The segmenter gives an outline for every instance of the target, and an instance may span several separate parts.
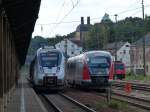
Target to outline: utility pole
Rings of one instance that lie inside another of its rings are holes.
[[[146,64],[145,60],[146,62],[145,57],[145,37],[143,37],[143,64],[144,76],[146,76],[146,69],[145,71],[146,65]],[[143,25],[145,21],[144,20],[144,1],[142,0],[142,11],[143,23]]]
[[[67,38],[65,38],[65,74],[66,76],[66,72],[67,62]]]
[[[117,61],[117,36],[115,34],[115,61]],[[117,24],[117,16],[119,15],[115,14],[114,17],[115,15],[116,26]]]

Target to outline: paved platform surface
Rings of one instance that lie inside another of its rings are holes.
[[[37,95],[31,87],[28,82],[26,78],[25,79],[25,75],[21,75],[18,85],[17,89],[16,87],[15,89],[12,95],[11,94],[11,99],[8,104],[6,108],[5,109],[6,112],[47,112],[47,111],[41,101]]]

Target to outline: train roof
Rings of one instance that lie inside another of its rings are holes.
[[[106,51],[96,50],[92,51],[88,51],[84,53],[86,55],[96,53],[100,53],[104,55],[105,56],[111,56],[110,52]]]
[[[90,54],[97,53],[101,53],[102,56],[105,56],[112,57],[110,52],[97,50],[93,50],[95,51],[88,51],[76,56],[72,57],[71,57],[67,60],[71,60],[83,57]]]
[[[40,48],[37,50],[37,54],[44,52],[53,51],[63,53],[61,50],[53,48]]]

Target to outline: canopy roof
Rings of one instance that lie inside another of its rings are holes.
[[[26,57],[27,52],[29,45],[33,30],[34,30],[35,23],[38,17],[39,9],[41,1],[42,0],[0,0],[0,8],[5,12],[8,19],[9,24],[10,24],[11,30],[14,36],[14,40],[16,49],[21,66],[22,65],[24,64]]]

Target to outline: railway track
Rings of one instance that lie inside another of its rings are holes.
[[[112,92],[111,99],[118,100],[118,101],[125,102],[134,106],[141,108],[141,109],[150,110],[150,100],[144,99],[145,98],[140,98],[138,97],[125,94],[124,94],[120,91],[112,91],[111,94]],[[106,94],[101,93],[97,93],[97,92],[94,94],[99,95],[105,97],[106,97]]]
[[[143,92],[149,93],[150,91],[150,84],[146,83],[141,83],[137,81],[129,82],[131,81],[127,82],[129,81],[119,81],[121,80],[113,82],[112,87],[113,87],[112,94],[112,99],[117,99],[115,100],[123,101],[135,106],[148,110],[150,110],[150,98],[146,97],[140,97],[144,95],[144,94],[142,95]],[[142,93],[137,92],[136,94],[136,91],[133,91],[134,94],[127,94],[121,89],[125,89],[124,88],[127,83],[130,83],[132,87],[133,90],[138,90],[139,92],[139,89]],[[119,86],[119,91],[118,89]]]
[[[53,107],[54,112],[96,112],[96,111],[82,104],[68,96],[64,94],[60,93],[58,94],[43,94],[42,96],[45,100],[47,103],[47,107],[48,105],[52,107]]]
[[[117,87],[119,87],[124,88],[125,84],[130,83],[132,87],[132,89],[145,91],[150,92],[150,84],[146,83],[130,82],[126,81],[117,81],[113,82],[112,86]]]
[[[112,93],[112,98],[120,101],[123,101],[135,106],[148,110],[150,110],[150,100],[148,100],[144,98],[140,98],[138,97],[125,94],[121,93],[123,92],[117,91],[112,91],[113,95]]]

